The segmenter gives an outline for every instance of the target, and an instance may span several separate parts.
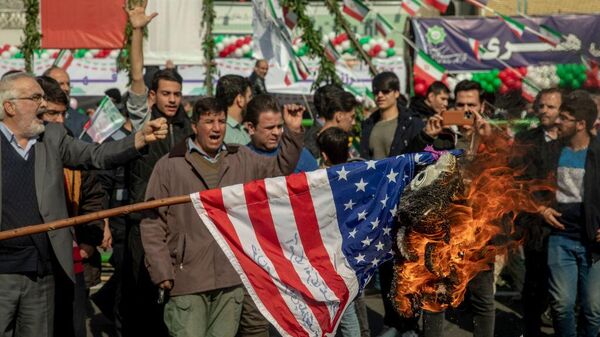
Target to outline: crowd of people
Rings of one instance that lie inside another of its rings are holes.
[[[301,122],[307,106],[291,104],[281,106],[264,84],[270,65],[259,59],[250,78],[229,74],[218,79],[215,96],[197,98],[186,111],[182,91],[182,78],[172,66],[154,72],[148,86],[144,80],[142,47],[143,31],[156,14],[146,15],[144,6],[126,10],[132,29],[130,84],[122,110],[126,123],[105,142],[96,145],[84,136],[88,117],[70,108],[70,81],[67,71],[54,66],[38,77],[16,70],[3,75],[0,81],[1,227],[4,231],[134,203],[187,194],[297,172],[306,172],[351,161],[379,159],[432,147],[436,150],[465,149],[466,157],[473,156],[498,134],[489,120],[499,117],[507,121],[535,116],[540,122],[518,130],[505,127],[502,132],[517,150],[511,162],[524,179],[553,179],[555,192],[536,195],[541,205],[538,213],[519,214],[515,223],[524,233],[525,274],[522,292],[525,337],[541,337],[541,316],[550,307],[555,335],[596,337],[600,329],[600,292],[596,289],[600,276],[600,191],[599,187],[600,143],[597,133],[600,95],[579,90],[568,93],[556,88],[542,90],[530,106],[514,98],[486,97],[477,81],[460,81],[452,93],[442,81],[431,84],[425,96],[407,99],[401,95],[400,81],[393,72],[379,73],[371,83],[377,109],[369,111],[340,86],[327,84],[314,91],[314,125],[304,130]],[[118,336],[269,336],[269,325],[242,285],[240,278],[192,206],[184,203],[92,222],[75,227],[0,241],[0,336],[86,336],[86,304],[91,299],[113,323]],[[380,265],[377,279],[385,310],[386,336],[421,333],[424,337],[444,336],[444,312],[422,312],[423,321],[399,316],[388,297],[393,279],[393,261]],[[491,264],[468,283],[468,298],[473,314],[474,337],[493,337],[495,328],[495,266]],[[362,294],[344,311],[339,332],[346,337],[371,336],[364,298]],[[100,290],[90,296],[90,288],[100,283],[100,248],[112,247],[113,274]],[[475,116],[474,126],[445,125],[443,113],[452,108]],[[349,137],[360,137],[359,147],[349,144]],[[357,111],[364,117],[357,133]]]

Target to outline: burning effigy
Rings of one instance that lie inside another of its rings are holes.
[[[519,179],[520,172],[509,166],[509,151],[505,149],[482,154],[462,164],[456,157],[444,153],[438,161],[415,176],[401,197],[397,216],[398,228],[396,236],[396,257],[392,289],[389,295],[397,311],[405,317],[417,316],[422,309],[436,312],[459,305],[463,300],[468,282],[481,271],[489,269],[496,257],[519,243],[511,238],[514,233],[513,221],[519,212],[535,212],[539,206],[532,195],[535,191],[552,189],[545,181],[523,181]]]

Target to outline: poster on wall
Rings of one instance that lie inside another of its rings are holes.
[[[530,18],[514,17],[514,19],[537,31],[541,31],[545,25],[563,36],[560,42],[554,46],[526,29],[520,39],[503,21],[496,17],[462,18],[417,18],[412,21],[417,46],[450,71],[475,70],[490,70],[496,68],[504,68],[499,59],[514,67],[521,67],[531,65],[581,63],[583,59],[600,61],[600,15],[596,14],[584,15],[556,15]],[[469,39],[475,39],[488,52],[480,53],[478,61],[473,51]]]

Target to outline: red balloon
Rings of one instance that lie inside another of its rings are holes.
[[[518,70],[521,75],[522,77],[523,75],[523,77],[527,75],[527,68],[525,67],[522,67],[518,68]]]
[[[502,71],[500,72],[499,72],[498,76],[502,82],[505,82],[507,78],[507,76],[506,72]]]
[[[509,91],[509,87],[504,84],[502,84],[499,89],[499,90],[501,94],[505,94]]]
[[[522,87],[522,83],[520,79],[519,80],[515,80],[513,88],[516,89],[521,89]]]
[[[56,53],[55,51],[52,55],[52,58],[57,58],[59,54],[58,50]]]
[[[226,51],[225,50],[224,48],[220,53],[219,51],[219,56],[222,57],[226,57],[227,55]]]
[[[594,87],[595,84],[593,79],[592,78],[588,78],[584,83],[583,86],[586,88],[590,88]]]
[[[388,40],[388,44],[390,48],[393,48],[395,45],[395,41],[393,39],[389,39],[391,40]]]
[[[247,43],[247,44],[252,42],[252,36],[250,35],[246,36],[244,39],[245,43]]]
[[[512,77],[508,77],[504,83],[509,89],[515,88],[515,82],[516,82]]]
[[[426,85],[422,83],[418,83],[414,85],[414,90],[416,94],[422,96],[426,94],[427,89]]]
[[[373,50],[374,54],[376,55],[382,50],[382,46],[378,44],[374,46],[372,50]]]
[[[239,39],[235,42],[235,46],[238,48],[243,46],[244,44],[244,39]]]
[[[341,40],[341,42],[342,42],[348,39],[348,37],[346,33],[343,33],[338,36]]]

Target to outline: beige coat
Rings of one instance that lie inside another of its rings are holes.
[[[146,213],[140,225],[143,245],[146,256],[146,263],[152,280],[156,285],[166,280],[175,280],[171,295],[184,295],[239,285],[241,281],[229,261],[197,214],[191,203],[185,204],[159,208]],[[281,148],[277,157],[269,157],[258,155],[244,146],[228,145],[225,153],[221,153],[221,167],[218,180],[218,188],[270,177],[291,174],[299,158],[302,147],[303,134],[286,130],[281,142]],[[146,194],[146,200],[158,199],[206,190],[207,186],[198,167],[191,161],[186,141],[174,147],[169,154],[161,158],[157,163],[150,178]]]

